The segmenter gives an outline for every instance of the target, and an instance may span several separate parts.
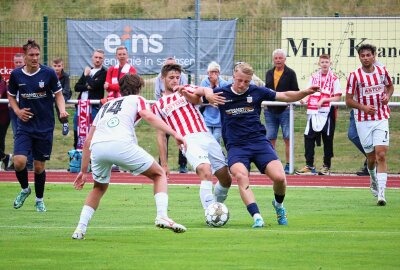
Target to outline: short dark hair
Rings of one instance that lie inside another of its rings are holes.
[[[161,70],[161,75],[164,79],[170,71],[175,71],[181,73],[182,73],[182,69],[181,65],[177,64],[166,64],[168,65],[164,65]]]
[[[135,95],[139,94],[141,89],[144,85],[144,80],[136,74],[129,74],[129,73],[125,75],[119,80],[120,92],[122,96]]]
[[[26,44],[22,47],[25,54],[26,54],[28,50],[32,48],[37,48],[40,52],[40,47],[38,43],[36,43],[36,41],[32,39],[29,39]]]
[[[362,51],[367,50],[371,51],[371,52],[374,56],[376,53],[376,46],[369,44],[363,44],[357,48],[357,51],[359,55]]]

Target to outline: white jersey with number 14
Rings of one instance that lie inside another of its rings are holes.
[[[146,110],[147,102],[143,97],[135,95],[126,96],[111,100],[102,106],[97,115],[93,123],[96,129],[91,142],[91,146],[95,143],[109,141],[120,141],[130,143],[132,142],[137,144],[137,140],[135,132],[135,126],[141,118],[139,114],[140,110]]]

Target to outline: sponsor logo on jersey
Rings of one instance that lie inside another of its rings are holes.
[[[187,98],[181,97],[176,100],[171,102],[171,103],[166,105],[162,110],[167,116],[170,116],[172,113],[174,111],[181,107],[186,106],[188,103],[186,99]]]
[[[384,87],[382,86],[384,85],[377,85],[375,86],[366,87],[362,90],[364,90],[364,95],[372,95],[377,94],[383,92]]]
[[[226,109],[226,114],[231,115],[236,115],[249,113],[254,111],[254,108],[252,107],[243,107],[241,108],[235,108],[227,110]]]
[[[21,98],[30,99],[36,99],[45,98],[47,96],[46,91],[41,91],[43,92],[29,93],[20,93]]]

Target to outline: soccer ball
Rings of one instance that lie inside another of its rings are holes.
[[[229,218],[229,212],[227,206],[222,203],[217,202],[210,204],[205,211],[205,217],[206,223],[208,226],[215,227],[220,227],[224,225],[228,222]]]

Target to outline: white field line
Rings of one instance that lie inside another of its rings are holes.
[[[230,231],[231,232],[240,231],[257,232],[266,232],[284,234],[316,234],[314,233],[323,234],[361,234],[384,235],[400,235],[400,231],[375,231],[353,230],[291,230],[265,229],[255,230],[251,228],[210,228],[205,226],[204,228],[188,228],[188,232],[195,231],[211,230],[214,232],[218,232],[219,229],[222,232]],[[96,230],[119,230],[124,231],[147,230],[161,230],[151,225],[147,226],[92,226],[88,229],[91,231]],[[16,226],[0,225],[0,229],[21,230],[21,229],[32,230],[63,230],[67,229],[73,231],[75,227],[65,226]]]

